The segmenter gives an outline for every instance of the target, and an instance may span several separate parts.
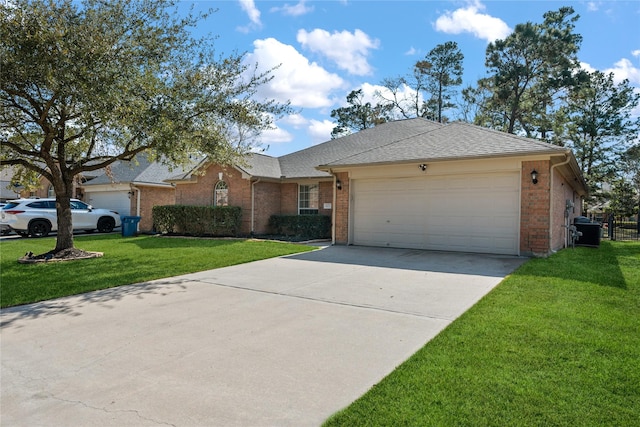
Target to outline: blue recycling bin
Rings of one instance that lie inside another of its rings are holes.
[[[141,218],[140,216],[121,216],[121,221],[122,225],[121,228],[122,232],[122,236],[125,237],[135,236],[137,233],[138,224]]]

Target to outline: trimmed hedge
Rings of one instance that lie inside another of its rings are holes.
[[[331,234],[331,217],[326,215],[272,215],[269,221],[269,225],[275,234],[289,236],[293,236],[305,239],[321,239],[330,238]]]
[[[154,206],[152,212],[154,227],[157,232],[164,233],[200,236],[210,235],[211,236],[236,236],[240,230],[242,209],[235,206],[219,206],[221,207],[207,206],[168,205],[164,206]]]

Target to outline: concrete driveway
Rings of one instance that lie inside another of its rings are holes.
[[[10,426],[141,426],[164,425],[187,426],[318,426],[322,421],[363,394],[476,302],[526,259],[513,257],[446,253],[407,250],[336,246],[312,252],[101,291],[1,311],[1,379],[0,424]]]

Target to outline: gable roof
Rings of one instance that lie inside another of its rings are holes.
[[[283,175],[289,178],[310,177],[320,177],[329,176],[329,173],[316,169],[320,165],[332,164],[342,159],[348,158],[369,151],[379,149],[395,141],[408,140],[429,131],[438,129],[444,125],[439,123],[420,118],[389,122],[317,145],[280,157],[280,161]]]
[[[330,178],[329,168],[410,162],[421,162],[543,154],[571,154],[570,150],[543,142],[462,122],[455,122],[443,124],[422,118],[414,118],[389,122],[279,157],[274,157],[259,153],[249,153],[244,162],[233,167],[253,177],[275,179]],[[208,164],[207,158],[194,158],[188,166],[171,171],[167,166],[157,162],[150,162],[145,156],[141,156],[136,164],[132,162],[117,162],[112,165],[112,178],[104,174],[83,185],[107,184],[114,182],[124,182],[168,185],[172,182],[190,181],[197,171]]]
[[[462,122],[455,122],[433,126],[433,122],[420,118],[384,123],[373,129],[385,126],[389,128],[387,132],[370,134],[375,143],[366,149],[352,155],[339,158],[319,165],[322,169],[330,167],[396,163],[415,161],[429,161],[500,157],[518,155],[545,154],[565,154],[567,149],[539,141],[485,128]],[[406,126],[419,131],[409,135],[403,131]]]

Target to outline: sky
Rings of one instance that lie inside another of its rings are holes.
[[[321,1],[269,1],[249,0],[199,1],[183,0],[179,7],[184,10],[193,5],[195,11],[217,10],[193,30],[195,36],[209,34],[216,37],[214,47],[218,55],[244,53],[247,64],[258,64],[259,69],[266,70],[278,66],[272,81],[260,89],[259,98],[290,102],[296,113],[276,121],[275,129],[262,133],[260,141],[264,154],[278,157],[328,140],[335,125],[330,112],[346,105],[346,97],[352,90],[363,89],[366,101],[377,102],[373,95],[384,79],[407,75],[418,60],[422,60],[431,49],[448,41],[455,41],[464,56],[463,83],[458,90],[486,76],[485,54],[488,43],[508,36],[517,24],[526,22],[541,23],[545,12],[571,5],[580,17],[574,30],[584,38],[577,56],[585,69],[614,73],[616,83],[626,79],[640,92],[640,1],[546,1],[542,0],[480,1],[476,0],[424,1],[325,0]],[[447,113],[453,121],[460,118],[454,110]]]

